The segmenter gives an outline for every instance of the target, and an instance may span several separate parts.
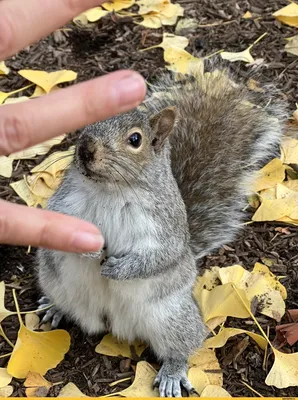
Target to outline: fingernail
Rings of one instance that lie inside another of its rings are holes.
[[[90,251],[94,252],[99,250],[103,247],[104,243],[104,240],[102,236],[86,232],[75,232],[72,237],[72,244],[74,248],[75,251],[80,252],[90,252]]]
[[[143,78],[138,74],[134,73],[126,76],[113,84],[113,88],[114,94],[120,107],[120,111],[127,111],[130,107],[134,107],[138,105],[143,99],[145,95],[146,91],[146,86]]]

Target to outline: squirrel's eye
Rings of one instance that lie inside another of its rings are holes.
[[[136,132],[131,135],[130,136],[128,139],[128,144],[133,147],[135,148],[139,148],[141,146],[142,142],[142,137],[140,133]]]

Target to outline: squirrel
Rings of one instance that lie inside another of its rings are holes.
[[[80,255],[44,249],[38,250],[38,269],[39,283],[44,294],[40,302],[41,306],[54,303],[54,307],[46,313],[44,320],[52,319],[52,325],[57,326],[63,314],[70,317],[86,332],[92,334],[109,330],[120,339],[126,339],[131,343],[136,337],[148,343],[162,364],[154,382],[162,397],[181,397],[181,387],[190,393],[193,389],[187,377],[188,358],[196,349],[200,348],[208,333],[192,293],[198,272],[197,268],[203,257],[234,238],[241,224],[243,207],[256,171],[278,151],[284,123],[285,108],[275,95],[250,91],[244,83],[236,83],[221,69],[192,77],[186,76],[178,81],[173,75],[162,75],[150,89],[149,97],[137,108],[132,111],[86,127],[78,140],[74,160],[61,185],[48,203],[48,209],[85,219],[100,228],[105,239],[106,258],[100,253]]]

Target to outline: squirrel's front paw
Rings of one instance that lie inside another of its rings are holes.
[[[101,268],[101,275],[109,279],[118,280],[123,279],[121,276],[121,269],[120,260],[114,257],[109,257],[103,264]]]

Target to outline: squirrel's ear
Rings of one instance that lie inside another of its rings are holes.
[[[150,124],[155,136],[151,144],[157,149],[161,147],[164,141],[169,135],[173,129],[176,121],[177,112],[175,107],[169,107],[164,109],[150,119]]]

